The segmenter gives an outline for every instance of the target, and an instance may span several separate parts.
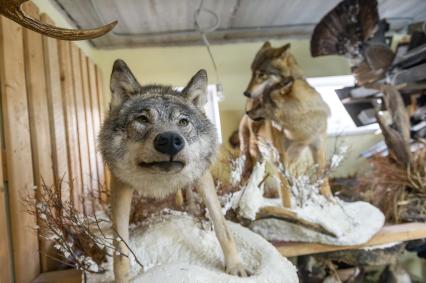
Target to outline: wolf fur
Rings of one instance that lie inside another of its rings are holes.
[[[327,119],[330,114],[330,110],[317,91],[308,84],[301,71],[294,57],[290,52],[290,44],[275,49],[267,41],[258,52],[252,64],[252,77],[245,93],[248,97],[257,99],[259,103],[252,103],[246,113],[253,121],[261,121],[265,119],[271,119],[280,125],[282,129],[282,141],[284,145],[284,154],[283,158],[287,168],[297,160],[303,150],[307,147],[311,150],[314,161],[318,166],[318,176],[322,178],[326,165],[325,146],[327,127]],[[331,198],[331,190],[326,179],[322,185],[321,192]]]
[[[122,240],[115,238],[114,243],[121,253],[127,255],[128,251],[124,242],[129,240],[128,226],[132,192],[137,189],[144,196],[154,198],[162,198],[190,186],[196,186],[206,205],[214,225],[215,231],[224,253],[226,271],[230,274],[244,276],[248,275],[244,269],[233,238],[228,229],[217,197],[212,177],[208,170],[214,159],[217,148],[217,138],[214,126],[205,115],[202,109],[206,102],[207,73],[202,70],[195,74],[186,87],[181,92],[169,86],[157,85],[141,86],[123,61],[117,60],[114,64],[110,84],[112,95],[109,114],[103,124],[99,137],[100,148],[104,159],[111,171],[111,198],[113,227]],[[179,137],[178,141],[183,142],[183,148],[176,153],[169,154],[157,149],[159,135],[172,132]],[[116,282],[127,282],[129,278],[129,259],[121,255],[114,255],[114,271]]]
[[[246,111],[250,109],[255,105],[258,105],[261,100],[262,95],[266,89],[281,81],[284,76],[301,76],[302,73],[295,63],[294,57],[290,58],[284,63],[279,61],[280,55],[288,50],[291,45],[287,44],[280,48],[271,48],[270,42],[265,42],[261,49],[257,53],[251,65],[252,75],[244,94],[247,98],[246,105]],[[282,130],[272,126],[271,122],[267,120],[261,120],[255,121],[244,115],[239,125],[240,153],[245,156],[245,162],[243,170],[243,180],[247,180],[251,173],[255,163],[259,160],[260,154],[257,145],[257,137],[267,130],[272,133],[273,145],[281,152],[285,151],[282,147],[283,143],[282,134]],[[288,68],[278,68],[281,64],[290,66]],[[282,154],[281,161],[284,161]]]

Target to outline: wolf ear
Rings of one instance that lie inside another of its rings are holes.
[[[288,52],[291,46],[290,43],[288,43],[284,45],[283,46],[276,49],[275,52],[275,57],[279,57],[284,58],[288,55]]]
[[[266,48],[270,48],[271,47],[271,43],[268,41],[266,41],[262,46],[261,48],[263,49]]]
[[[207,86],[208,82],[207,73],[204,69],[201,69],[193,76],[187,85],[182,91],[183,96],[188,100],[198,107],[203,107],[207,102]]]
[[[110,81],[110,87],[112,95],[111,104],[111,108],[119,106],[132,95],[136,93],[140,89],[140,85],[134,76],[125,62],[121,59],[117,59],[114,63]]]

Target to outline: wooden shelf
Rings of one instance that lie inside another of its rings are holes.
[[[40,274],[37,278],[32,281],[32,283],[59,283],[57,282],[66,283],[81,283],[82,281],[82,272],[78,270],[72,269],[67,269],[69,270],[64,270],[58,271],[48,272]]]
[[[392,225],[383,227],[382,229],[365,244],[352,246],[336,246],[319,244],[309,243],[302,243],[298,242],[292,243],[288,242],[282,243],[273,243],[274,245],[283,256],[289,257],[313,254],[346,250],[354,250],[397,242],[426,238],[426,223],[407,223],[409,224]]]

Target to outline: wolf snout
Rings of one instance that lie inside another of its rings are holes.
[[[251,98],[251,93],[248,91],[244,91],[243,95],[249,98]]]
[[[157,135],[154,140],[154,147],[158,152],[172,156],[173,156],[179,152],[184,148],[185,144],[183,137],[179,134],[175,132],[169,132],[171,131],[167,132],[164,132]]]

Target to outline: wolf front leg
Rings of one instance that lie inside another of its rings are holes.
[[[129,280],[130,268],[130,264],[128,256],[129,255],[129,251],[125,243],[129,244],[129,219],[133,190],[119,180],[115,177],[111,175],[111,200],[112,214],[113,228],[115,232],[114,235],[113,244],[116,250],[113,257],[113,267],[116,283],[127,283]]]
[[[207,171],[197,184],[197,189],[202,197],[211,217],[216,235],[220,243],[225,259],[225,268],[227,273],[244,277],[248,276],[248,272],[244,268],[239,254],[238,253],[234,239],[228,228],[224,217],[222,213],[220,204],[216,192],[211,174]]]
[[[254,165],[255,161],[255,157],[251,155],[250,146],[252,144],[253,138],[250,120],[248,116],[244,115],[241,120],[239,126],[239,131],[240,151],[240,155],[245,157],[241,177],[242,184],[246,183],[250,176],[252,172]]]
[[[324,177],[325,172],[327,163],[326,159],[325,146],[325,135],[324,135],[320,137],[316,140],[316,141],[309,145],[312,155],[314,162],[318,167],[317,170],[317,174],[318,178],[320,178]],[[320,191],[321,194],[329,199],[332,199],[333,195],[330,187],[328,178],[326,175],[321,186]]]

